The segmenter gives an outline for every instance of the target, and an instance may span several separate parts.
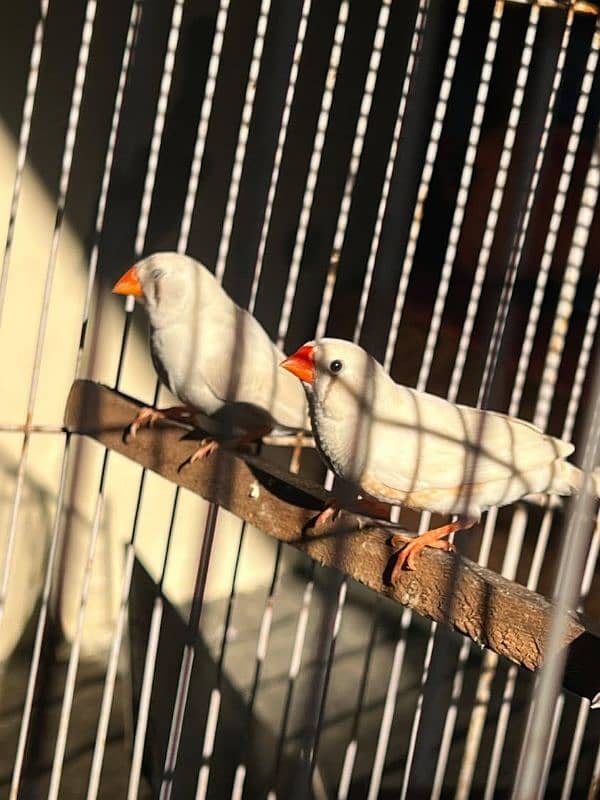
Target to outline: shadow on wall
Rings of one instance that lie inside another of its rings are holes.
[[[393,366],[394,378],[414,386],[443,259],[494,4],[490,1],[470,7],[427,204]],[[352,2],[286,348],[289,352],[313,336],[326,277],[378,11],[376,3]],[[99,258],[100,284],[106,289],[132,260],[172,8],[172,4],[144,4],[121,116]],[[327,0],[310,16],[281,169],[255,314],[272,335],[276,334],[293,248],[339,0]],[[414,90],[408,106],[377,270],[362,343],[379,359],[386,335],[449,42],[455,2],[432,9]],[[329,334],[348,337],[352,334],[394,124],[416,9],[415,1],[392,7],[332,306]],[[242,306],[248,301],[301,3],[276,4],[270,14],[224,282],[226,288]],[[217,0],[189,0],[185,3],[144,252],[176,247],[203,96],[218,5]],[[529,11],[525,3],[506,6],[474,172],[473,185],[444,319],[444,332],[430,380],[430,389],[444,395],[476,261],[514,88]],[[189,252],[215,269],[259,8],[258,0],[231,5],[189,240]],[[97,203],[131,3],[109,0],[97,9],[66,210],[67,219],[88,253],[93,241]],[[48,17],[29,151],[30,162],[52,197],[56,194],[85,1],[56,0]],[[592,15],[578,15],[575,22],[541,183],[515,291],[515,302],[501,360],[514,360],[530,299],[594,23]],[[474,403],[507,262],[511,220],[520,207],[531,149],[537,149],[535,102],[526,102],[491,256],[461,399]],[[0,38],[0,69],[11,77],[0,99],[0,115],[14,138],[18,133],[38,4],[30,0],[5,10]],[[526,99],[547,97],[563,18],[555,9],[543,9]],[[554,311],[578,201],[575,196],[566,206],[565,219],[540,324],[545,339]],[[600,113],[600,93],[594,90],[575,168],[574,183],[580,187]],[[586,315],[594,278],[593,265],[585,264],[573,324]],[[500,373],[493,391],[504,408],[511,383]],[[530,408],[538,382],[534,374],[524,390]],[[532,354],[539,372],[542,354]]]
[[[15,231],[0,346],[4,374],[12,376],[3,389],[2,421],[21,425],[25,419],[41,302],[53,228],[63,148],[85,6],[84,0],[56,0],[50,6],[33,117],[28,161]],[[108,0],[98,5],[49,316],[33,422],[60,425],[77,355],[98,198],[131,2]],[[107,290],[132,258],[172,6],[167,2],[145,5],[124,102],[99,253],[99,290],[94,299],[82,374],[113,385],[123,327],[122,305]],[[457,188],[493,3],[472,4],[463,42],[463,56],[440,145],[393,366],[394,378],[414,386],[431,314]],[[378,10],[376,3],[353,1],[288,336],[288,351],[312,337],[327,271]],[[339,2],[322,2],[310,18],[275,204],[256,313],[272,336],[277,330]],[[391,139],[416,7],[414,2],[393,4],[333,302],[328,334],[351,336]],[[237,302],[247,303],[301,3],[275,4],[271,13],[224,284]],[[185,7],[144,252],[175,248],[206,78],[217,9],[216,0],[188,0]],[[410,106],[382,243],[383,251],[362,344],[378,355],[401,269],[411,215],[444,66],[455,3],[438,4],[425,41],[414,106]],[[190,235],[189,252],[215,268],[259,7],[258,0],[232,3]],[[499,51],[499,67],[494,76],[474,172],[473,188],[429,389],[444,395],[465,307],[511,99],[528,9],[517,4],[506,7]],[[510,324],[491,401],[492,407],[505,407],[539,259],[593,25],[588,18],[576,20],[567,68],[570,77],[560,93],[549,148],[552,164],[542,175],[540,202],[531,221],[531,245],[518,279]],[[92,645],[103,640],[118,603],[123,547],[131,535],[140,469],[111,454],[105,489],[104,527],[99,539],[85,638]],[[16,161],[16,146],[39,4],[31,0],[4,8],[0,37],[0,74],[11,76],[0,97],[0,242],[5,240]],[[60,561],[64,591],[56,603],[67,635],[74,631],[80,583],[65,576],[81,576],[96,506],[102,451],[92,443],[75,443],[70,463],[68,502],[85,523],[79,533],[69,525]],[[167,576],[175,603],[189,599],[207,509],[201,500],[185,496],[176,518],[176,540]],[[165,547],[173,488],[154,476],[147,479],[135,547],[154,578],[159,574]],[[493,251],[460,399],[474,403],[506,263],[503,241]],[[150,403],[155,385],[141,314],[136,313],[121,389]],[[63,451],[63,436],[33,435],[27,477],[55,497]],[[560,417],[591,298],[595,265],[585,263],[571,324],[575,339],[558,389]],[[224,513],[224,532],[211,569],[209,592],[218,597],[229,591],[238,524]],[[567,204],[565,234],[561,236],[540,325],[542,344],[553,316],[578,199]],[[272,570],[269,546],[257,535],[243,565],[248,588],[266,581]],[[600,111],[599,93],[594,92],[574,175],[581,185]],[[21,436],[0,433],[5,470],[12,476],[20,458]],[[536,347],[522,414],[529,415],[543,365],[543,347]],[[503,231],[520,198],[517,169],[498,223]],[[544,31],[557,38],[551,9],[542,9]],[[11,504],[14,489],[9,480],[4,488]],[[549,72],[534,59],[546,83]]]

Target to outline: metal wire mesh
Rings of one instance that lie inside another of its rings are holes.
[[[0,781],[10,797],[249,797],[593,797],[600,782],[599,722],[587,701],[560,691],[560,662],[536,680],[491,652],[479,653],[469,640],[447,632],[268,541],[248,524],[63,429],[62,411],[72,378],[91,377],[155,404],[162,394],[147,356],[140,317],[131,302],[122,310],[108,289],[125,265],[156,249],[175,249],[203,260],[235,300],[250,310],[286,351],[323,334],[351,337],[372,352],[397,381],[459,401],[523,416],[556,436],[577,442],[582,466],[596,466],[597,331],[600,302],[598,227],[600,84],[596,5],[447,0],[295,2],[178,0],[165,4],[47,1],[3,9],[3,73],[18,76],[2,102],[0,208],[5,246],[0,279],[0,354],[5,365],[6,403],[0,417],[0,467],[5,474],[0,556],[0,743]],[[558,610],[575,607],[598,618],[598,533],[590,534],[585,505],[577,506],[569,526],[565,506],[520,504],[488,512],[479,530],[459,537],[458,548],[507,577],[556,597]],[[299,459],[273,446],[263,455],[332,486],[332,479],[305,450]],[[427,530],[430,515],[393,510],[409,528]],[[31,525],[43,496],[46,521]]]

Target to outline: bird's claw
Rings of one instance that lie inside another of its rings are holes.
[[[186,424],[191,424],[193,415],[193,410],[184,406],[175,406],[160,410],[147,407],[140,410],[130,425],[124,430],[123,439],[126,443],[135,439],[138,431],[145,424],[150,428],[154,427],[157,421],[162,420],[172,420]]]
[[[197,461],[205,459],[220,447],[220,444],[217,440],[207,437],[201,440],[200,445],[180,466],[177,471],[181,471],[185,467],[193,464]]]
[[[123,440],[127,443],[135,439],[138,431],[142,425],[146,424],[150,427],[153,427],[157,420],[164,418],[165,414],[158,410],[150,408],[142,408],[131,423],[125,430],[123,436]]]
[[[454,544],[447,539],[422,540],[422,536],[409,536],[401,534],[395,534],[390,539],[390,543],[397,551],[394,565],[391,576],[391,581],[393,585],[398,581],[401,573],[404,568],[411,571],[416,569],[416,560],[422,550],[426,547],[430,547],[447,552],[455,552],[456,548]]]
[[[392,584],[396,582],[399,578],[405,564],[407,569],[412,570],[416,569],[416,559],[421,550],[425,547],[430,547],[448,552],[454,552],[456,548],[447,538],[458,531],[471,527],[475,524],[476,520],[464,518],[458,518],[457,520],[441,527],[432,529],[414,537],[408,537],[399,533],[391,537],[392,546],[403,545],[402,549],[398,552],[391,577]]]
[[[184,467],[206,458],[221,448],[226,448],[235,450],[239,452],[253,452],[253,445],[256,439],[245,436],[244,437],[222,441],[219,441],[212,437],[207,437],[201,440],[200,445],[196,451],[179,467],[179,471]]]
[[[326,504],[324,508],[314,520],[312,526],[315,532],[320,532],[334,524],[339,517],[341,510],[337,504],[331,501]]]
[[[192,464],[207,457],[218,450],[221,446],[219,442],[213,438],[207,437],[201,440],[200,446],[192,455],[189,460],[189,463]]]

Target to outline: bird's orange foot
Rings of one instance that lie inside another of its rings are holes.
[[[192,454],[189,458],[184,461],[179,468],[180,470],[184,467],[206,458],[217,450],[218,450],[221,445],[217,440],[211,437],[207,437],[201,440],[200,445]]]
[[[221,446],[218,440],[211,437],[207,437],[201,440],[200,447],[188,458],[188,463],[192,464],[207,457],[218,450]]]
[[[261,429],[251,432],[243,436],[222,441],[219,441],[212,437],[207,437],[201,440],[200,445],[196,451],[181,465],[179,469],[208,457],[222,447],[235,450],[239,452],[252,452],[253,445],[257,443],[269,429]]]
[[[454,552],[456,548],[453,544],[446,539],[440,539],[427,542],[421,541],[423,536],[408,537],[410,536],[394,535],[391,540],[393,547],[398,549],[394,566],[392,571],[391,580],[392,584],[397,582],[405,565],[408,570],[412,570],[416,569],[416,561],[418,556],[423,549],[428,546],[450,552]]]
[[[138,429],[146,424],[151,428],[158,420],[169,419],[182,422],[191,422],[193,414],[193,410],[185,406],[175,406],[160,410],[147,407],[140,410],[132,422],[125,431],[124,436],[125,441],[131,440],[135,439]]]
[[[389,517],[389,513],[390,505],[368,499],[362,498],[352,502],[345,508],[349,513],[365,517],[376,522]],[[314,520],[311,525],[315,532],[320,532],[336,523],[344,509],[339,505],[337,500],[332,499],[326,503],[325,507]],[[358,526],[361,527],[360,521]]]
[[[135,439],[138,429],[147,423],[151,428],[157,420],[164,419],[165,417],[163,412],[159,410],[150,408],[142,408],[138,413],[132,422],[125,431],[125,435],[124,437],[126,441]]]
[[[409,570],[414,570],[416,566],[416,560],[420,552],[426,547],[430,547],[450,552],[455,552],[455,546],[446,538],[451,534],[470,527],[476,523],[471,520],[456,520],[458,521],[428,531],[420,535],[412,537],[398,534],[391,537],[392,546],[399,549],[391,575],[392,584],[396,583],[399,579],[404,566]]]
[[[315,532],[321,532],[336,522],[342,510],[335,500],[331,500],[326,503],[324,508],[312,522],[311,526]]]

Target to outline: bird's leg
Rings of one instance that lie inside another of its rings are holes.
[[[219,441],[213,437],[206,437],[202,439],[198,448],[182,465],[182,467],[207,457],[218,449],[222,447],[241,451],[248,450],[251,445],[261,440],[263,436],[269,433],[271,429],[270,427],[260,427],[248,432],[241,436]]]
[[[337,500],[333,499],[327,501],[323,509],[314,520],[312,526],[315,531],[320,531],[332,524],[337,520],[342,509]]]
[[[389,521],[389,517],[391,505],[371,498],[360,497],[347,508],[353,513],[367,517],[374,520],[384,520]]]
[[[359,498],[343,506],[344,509],[351,513],[367,517],[371,519],[389,519],[389,511],[391,505],[367,498]],[[312,527],[316,530],[321,530],[327,526],[336,522],[342,509],[342,507],[336,499],[331,499],[325,504],[324,508],[315,519]]]
[[[446,537],[458,531],[469,528],[476,524],[476,520],[462,519],[458,518],[455,522],[427,531],[420,535],[413,537],[397,534],[391,538],[392,547],[401,548],[397,554],[391,577],[392,584],[398,581],[404,565],[410,570],[415,569],[416,558],[423,548],[427,546],[448,551],[454,551],[455,547]]]
[[[146,407],[141,409],[126,430],[125,437],[130,439],[134,439],[140,427],[146,423],[151,428],[158,420],[165,419],[169,419],[181,422],[190,422],[193,416],[194,410],[187,406],[174,406],[162,410]]]

